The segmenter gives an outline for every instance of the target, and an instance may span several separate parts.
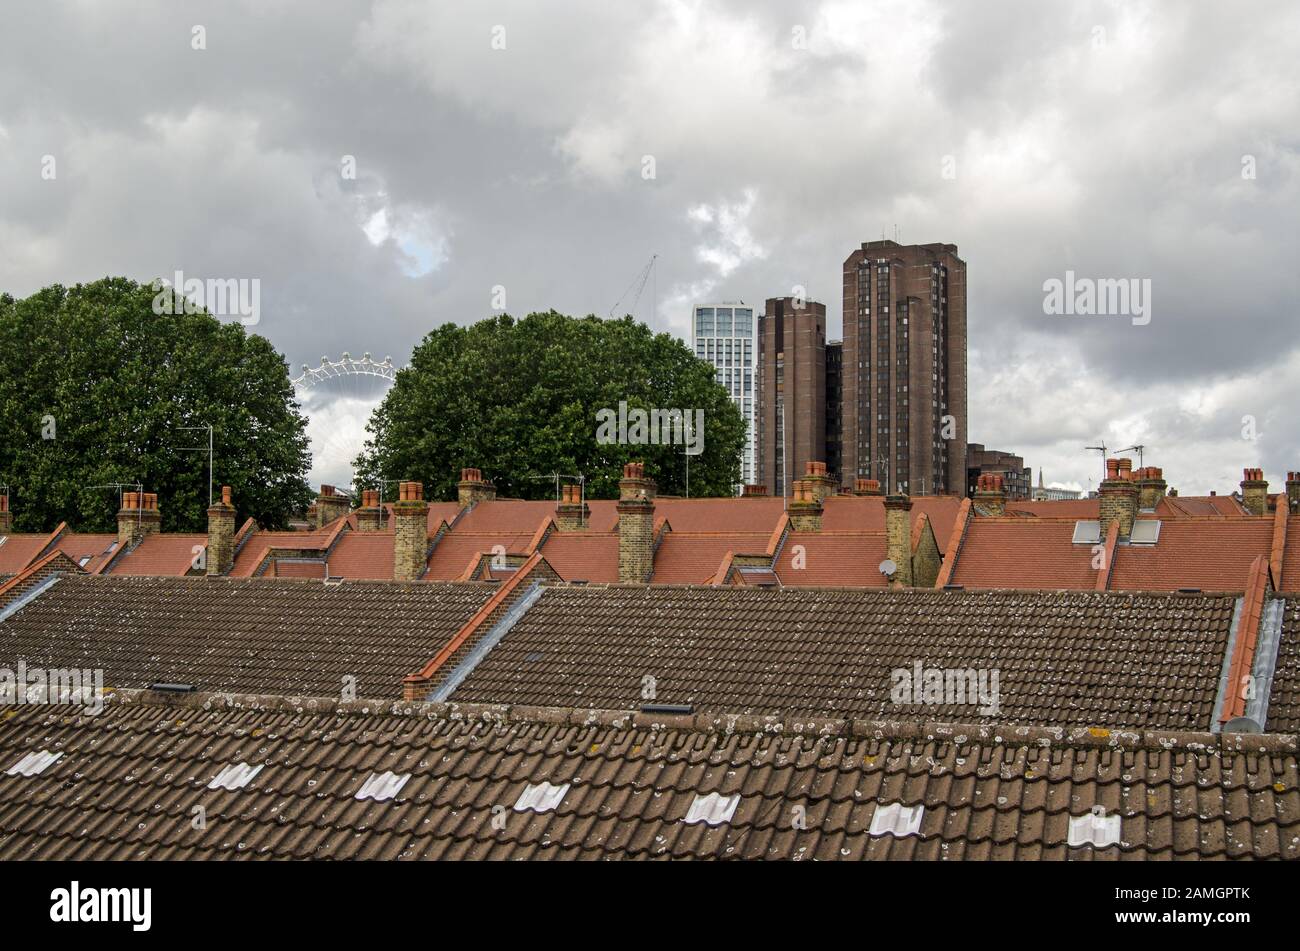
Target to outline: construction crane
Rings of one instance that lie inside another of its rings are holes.
[[[613,318],[619,306],[635,288],[635,294],[628,312],[634,315],[637,304],[652,273],[657,259],[657,254],[653,254],[645,266],[625,291],[610,309],[608,317]]]

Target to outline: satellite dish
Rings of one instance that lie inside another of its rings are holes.
[[[882,574],[888,577],[893,575],[897,572],[898,566],[893,560],[887,558],[879,564],[879,569]]]

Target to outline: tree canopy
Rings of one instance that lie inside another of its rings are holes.
[[[686,445],[598,441],[599,411],[626,409],[703,411],[702,452],[689,458],[691,496],[731,494],[740,477],[740,457],[746,439],[744,417],[714,376],[715,371],[673,335],[655,333],[631,319],[574,318],[551,311],[518,319],[503,314],[466,327],[447,323],[427,335],[370,421],[368,444],[356,463],[360,484],[376,486],[381,478],[423,481],[432,498],[452,498],[461,467],[479,467],[496,485],[498,494],[521,498],[546,498],[554,495],[553,473],[586,475],[589,497],[615,497],[623,463],[643,459],[663,494],[686,495]]]
[[[251,516],[267,526],[280,526],[309,503],[312,494],[305,478],[310,465],[306,421],[297,408],[286,362],[264,337],[248,334],[240,323],[218,321],[207,313],[154,314],[154,288],[123,278],[108,278],[85,285],[47,287],[22,300],[0,294],[0,483],[11,486],[16,530],[48,531],[65,519],[74,530],[112,531],[117,494],[93,486],[117,482],[142,484],[145,491],[158,493],[165,531],[206,531],[208,454],[185,447],[207,446],[207,432],[182,427],[214,426],[216,485],[231,484],[240,516]]]

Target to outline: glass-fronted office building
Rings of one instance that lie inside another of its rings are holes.
[[[742,485],[757,482],[756,435],[756,315],[753,307],[733,302],[695,305],[692,316],[692,339],[696,356],[715,367],[717,381],[725,387],[746,421],[747,437],[741,468]]]

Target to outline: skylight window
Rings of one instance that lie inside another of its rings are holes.
[[[410,778],[411,774],[397,774],[388,771],[381,773],[373,773],[354,797],[358,800],[371,799],[377,801],[385,801],[394,798],[401,790]]]
[[[1130,535],[1130,544],[1154,545],[1158,541],[1161,525],[1160,519],[1142,519],[1134,522]]]
[[[740,801],[739,793],[723,797],[716,792],[703,796],[696,796],[684,820],[687,824],[703,822],[711,826],[730,822]]]
[[[529,784],[521,794],[514,805],[512,810],[521,812],[531,810],[538,813],[552,811],[558,807],[570,788],[570,784],[553,785],[548,782],[544,782],[535,785]]]
[[[924,805],[906,806],[901,803],[890,803],[878,806],[873,816],[869,833],[873,836],[892,835],[898,837],[918,834],[924,811]]]
[[[246,761],[225,766],[208,785],[208,789],[213,790],[222,788],[231,791],[240,789],[247,785],[263,768],[264,764],[260,764],[253,768]]]
[[[63,753],[52,753],[46,750],[29,753],[6,771],[9,776],[20,775],[27,777],[38,775],[62,757]]]
[[[1120,843],[1120,828],[1121,822],[1119,814],[1107,815],[1103,806],[1094,806],[1090,814],[1083,816],[1072,816],[1069,821],[1068,842],[1069,847],[1079,847],[1091,845],[1097,848],[1103,848]]]
[[[1097,544],[1101,542],[1100,520],[1079,520],[1075,525],[1072,543],[1077,544]]]

